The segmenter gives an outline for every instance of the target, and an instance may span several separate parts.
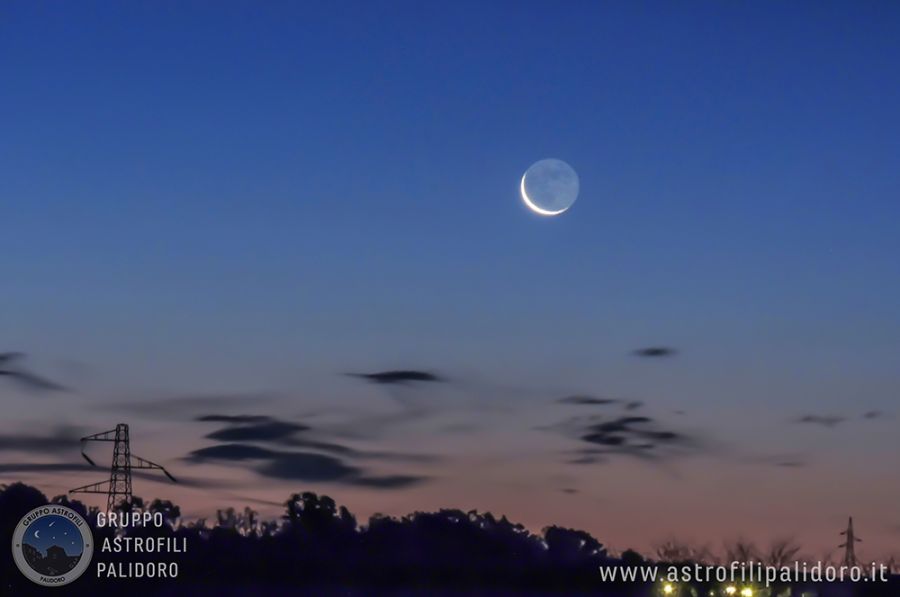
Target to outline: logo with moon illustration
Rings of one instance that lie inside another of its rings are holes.
[[[20,520],[13,535],[12,546],[14,561],[21,572],[32,581],[43,586],[61,586],[71,583],[82,575],[90,564],[93,551],[93,539],[91,530],[86,520],[77,512],[67,507],[56,505],[47,505],[32,510]]]

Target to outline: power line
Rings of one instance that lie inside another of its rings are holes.
[[[91,435],[81,438],[81,453],[85,460],[93,466],[98,466],[86,453],[86,443],[90,441],[105,442],[114,442],[113,454],[109,480],[87,485],[70,490],[68,494],[77,493],[86,493],[107,494],[107,512],[112,511],[123,505],[130,505],[133,499],[131,470],[140,469],[161,470],[173,483],[178,481],[162,466],[133,454],[130,450],[129,429],[128,424],[118,423],[115,429]]]
[[[842,563],[843,566],[852,567],[856,567],[858,563],[857,557],[855,551],[855,543],[862,542],[862,540],[856,537],[853,525],[853,520],[850,516],[847,529],[841,533],[842,536],[846,536],[846,541],[838,547],[845,548],[845,554]]]

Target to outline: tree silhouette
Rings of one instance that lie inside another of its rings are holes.
[[[50,502],[72,508],[85,516],[93,530],[95,546],[115,537],[161,537],[187,541],[188,552],[175,554],[139,553],[95,553],[95,561],[122,564],[171,560],[179,565],[179,579],[113,580],[98,578],[93,567],[67,589],[65,594],[174,596],[329,595],[598,595],[612,597],[646,597],[659,594],[659,586],[647,583],[611,583],[601,581],[600,568],[644,565],[657,566],[709,556],[708,550],[697,550],[675,541],[661,547],[656,563],[631,550],[612,558],[600,541],[584,531],[550,526],[537,535],[503,517],[497,518],[489,513],[446,509],[435,512],[417,512],[398,518],[376,515],[360,526],[353,514],[330,498],[305,491],[289,496],[281,520],[263,521],[252,508],[220,510],[212,527],[204,520],[183,522],[179,506],[158,498],[147,505],[138,498],[121,508],[122,512],[142,508],[162,514],[165,523],[161,527],[97,528],[97,509],[59,495]],[[0,488],[0,524],[9,538],[20,518],[32,509],[48,503],[46,496],[34,488],[18,483]],[[0,594],[20,595],[43,594],[19,573],[9,558],[0,558]],[[815,587],[819,597],[898,595],[897,580],[888,585],[867,584],[851,587]],[[765,556],[773,563],[790,561],[800,549],[791,542],[776,542]],[[745,541],[729,547],[729,557],[741,558],[758,552]],[[716,586],[696,585],[699,594],[706,594]]]

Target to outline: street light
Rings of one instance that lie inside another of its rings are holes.
[[[734,595],[738,592],[737,591],[736,587],[732,586],[728,586],[727,588],[726,586],[725,593],[728,595]]]

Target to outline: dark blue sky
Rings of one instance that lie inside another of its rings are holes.
[[[857,409],[890,410],[900,386],[896,356],[900,343],[900,166],[900,5],[893,2],[699,2],[686,6],[663,2],[321,2],[87,2],[50,4],[6,1],[0,16],[0,206],[0,327],[4,348],[26,350],[49,367],[77,361],[93,373],[73,382],[97,400],[118,399],[124,393],[223,391],[277,388],[337,401],[341,372],[408,366],[554,392],[613,393],[671,401],[667,407],[706,409],[710,425],[725,425],[735,413],[771,409],[773,421],[820,409],[854,417]],[[580,173],[581,194],[572,211],[546,220],[527,211],[517,196],[518,179],[531,163],[546,156],[564,159]],[[676,346],[680,357],[650,370],[628,353],[652,343]],[[874,439],[859,449],[882,449]]]
[[[78,527],[62,516],[51,515],[43,517],[30,525],[24,537],[23,542],[36,548],[45,556],[48,548],[54,546],[62,547],[69,556],[82,555],[84,544],[83,539]]]

